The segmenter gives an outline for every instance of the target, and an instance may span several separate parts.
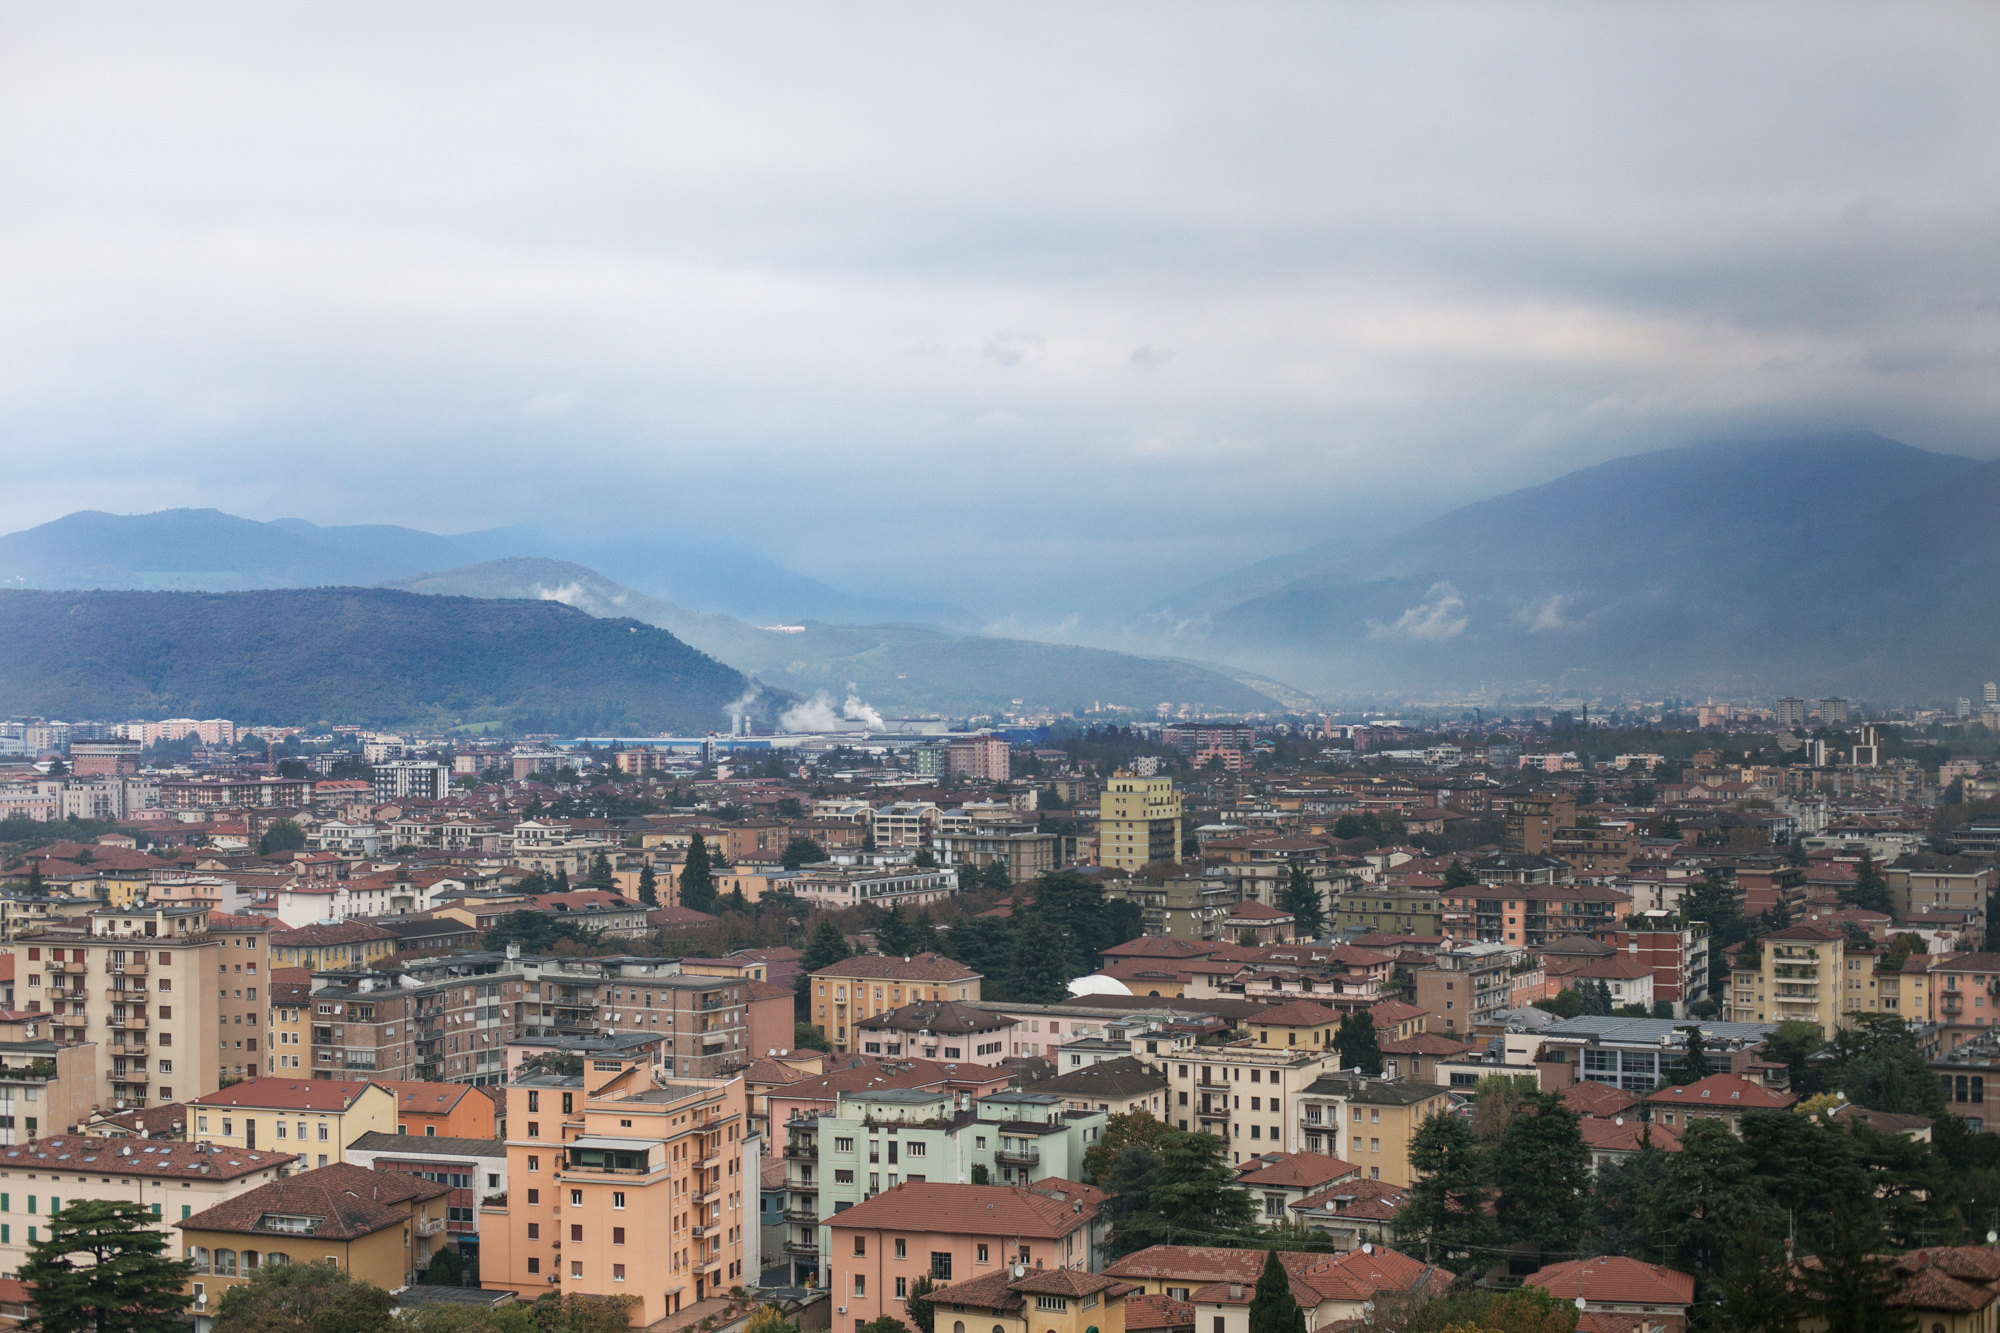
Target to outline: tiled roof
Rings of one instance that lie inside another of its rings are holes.
[[[932,952],[921,952],[907,958],[878,955],[862,955],[831,964],[817,971],[814,975],[847,978],[883,978],[896,981],[951,982],[975,979],[980,975],[963,964]]]
[[[1292,914],[1265,905],[1254,900],[1248,900],[1230,907],[1227,919],[1233,921],[1242,920],[1265,921],[1293,921]]]
[[[1585,1117],[1608,1117],[1615,1116],[1637,1105],[1640,1099],[1635,1094],[1607,1083],[1583,1081],[1567,1087],[1562,1094],[1563,1100],[1570,1109]]]
[[[1339,1023],[1340,1015],[1331,1009],[1307,1000],[1300,999],[1269,1009],[1249,1020],[1257,1026],[1316,1027]]]
[[[1193,1305],[1164,1295],[1138,1294],[1127,1298],[1124,1307],[1126,1333],[1138,1333],[1142,1330],[1163,1330],[1190,1329],[1194,1326],[1195,1314]]]
[[[1035,1092],[1077,1098],[1127,1098],[1165,1089],[1168,1081],[1136,1057],[1124,1056],[1086,1067],[1036,1085]]]
[[[1380,1042],[1379,1049],[1383,1054],[1452,1057],[1478,1050],[1478,1044],[1464,1042],[1436,1033],[1421,1033],[1414,1037]]]
[[[1291,1205],[1292,1209],[1303,1211],[1330,1211],[1338,1215],[1359,1220],[1386,1221],[1392,1220],[1408,1194],[1407,1188],[1376,1180],[1355,1179],[1341,1182],[1306,1197]]]
[[[716,922],[721,918],[677,905],[648,909],[647,916],[648,924],[658,927],[692,927]]]
[[[175,1224],[185,1232],[213,1231],[266,1235],[299,1234],[260,1228],[259,1223],[269,1213],[322,1219],[309,1236],[315,1240],[350,1240],[409,1222],[409,1202],[438,1198],[449,1193],[450,1187],[406,1172],[369,1170],[346,1163],[337,1163],[266,1184],[220,1203]]]
[[[865,1200],[827,1220],[834,1227],[963,1233],[1055,1239],[1070,1234],[1095,1218],[1099,1207],[1096,1199],[1080,1199],[1081,1211],[1074,1211],[1069,1201],[1028,1188],[932,1182],[906,1182]]]
[[[248,1080],[193,1100],[193,1105],[241,1107],[295,1111],[343,1111],[371,1085],[367,1081],[349,1082],[271,1078],[257,1078]]]
[[[1647,1145],[1664,1152],[1679,1151],[1681,1146],[1679,1129],[1662,1124],[1647,1125],[1635,1119],[1584,1117],[1579,1122],[1580,1132],[1586,1148],[1601,1151],[1637,1152]]]
[[[1559,1300],[1573,1301],[1580,1296],[1591,1302],[1688,1306],[1692,1303],[1695,1279],[1691,1274],[1621,1256],[1611,1256],[1569,1261],[1545,1267],[1525,1279],[1525,1285],[1541,1288]]]
[[[1644,1099],[1654,1104],[1722,1109],[1733,1111],[1753,1109],[1787,1109],[1797,1102],[1797,1097],[1789,1093],[1776,1093],[1739,1075],[1731,1073],[1719,1073],[1685,1086],[1661,1086]]]
[[[791,987],[779,985],[773,983],[751,979],[746,984],[747,998],[752,1001],[779,998],[793,999],[795,993]]]
[[[1847,934],[1841,930],[1807,923],[1787,927],[1767,933],[1762,938],[1768,940],[1794,940],[1806,942],[1822,942],[1844,939]]]
[[[459,1083],[406,1082],[382,1080],[373,1080],[377,1085],[390,1091],[395,1097],[399,1112],[410,1112],[444,1114],[453,1110],[473,1085]]]
[[[1652,974],[1653,969],[1650,963],[1637,957],[1625,954],[1617,954],[1585,961],[1579,968],[1577,974],[1586,978],[1601,979],[1635,980]]]
[[[1261,1165],[1238,1178],[1238,1185],[1252,1189],[1287,1188],[1314,1190],[1334,1182],[1360,1175],[1361,1168],[1343,1160],[1318,1153],[1301,1152],[1285,1155],[1281,1161],[1270,1162],[1263,1158],[1251,1159]]]
[[[356,1138],[347,1151],[375,1152],[396,1156],[429,1157],[470,1157],[503,1158],[507,1155],[505,1140],[478,1138],[451,1137],[371,1131]]]
[[[186,1120],[184,1104],[175,1102],[142,1109],[116,1113],[94,1121],[95,1125],[116,1126],[134,1137],[179,1139],[183,1136]]]
[[[0,1151],[0,1166],[16,1169],[95,1171],[101,1174],[115,1170],[126,1175],[186,1178],[230,1179],[298,1161],[292,1154],[204,1147],[198,1143],[58,1135]]]
[[[1429,1011],[1419,1006],[1393,999],[1380,1001],[1368,1009],[1374,1026],[1378,1028],[1393,1027],[1402,1022],[1427,1014]]]
[[[856,1025],[863,1029],[884,1029],[913,1032],[926,1030],[942,1034],[962,1034],[983,1033],[1016,1026],[1019,1021],[1002,1014],[962,1006],[951,1000],[917,1002],[864,1019]],[[776,988],[789,997],[793,992],[786,988]]]
[[[293,930],[274,932],[269,939],[272,948],[318,947],[396,939],[390,932],[368,924],[350,921],[327,925],[312,925]]]
[[[1395,1250],[1372,1245],[1365,1250],[1356,1249],[1331,1260],[1325,1260],[1293,1276],[1295,1284],[1301,1282],[1313,1288],[1323,1299],[1353,1302],[1367,1301],[1382,1291],[1442,1293],[1453,1281],[1456,1275]]]
[[[1208,956],[1214,952],[1216,945],[1162,937],[1141,937],[1106,949],[1102,951],[1103,957],[1139,957],[1176,960]]]

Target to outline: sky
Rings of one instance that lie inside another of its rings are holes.
[[[1988,5],[566,4],[36,5],[0,8],[0,429],[9,463],[0,532],[90,507],[132,513],[183,505],[327,523],[393,522],[449,533],[522,522],[705,532],[857,593],[961,601],[1002,627],[1041,632],[1138,607],[1252,561],[1332,540],[1362,543],[1454,506],[1626,453],[1718,439],[1855,428],[1978,458],[2000,455],[2000,8]]]

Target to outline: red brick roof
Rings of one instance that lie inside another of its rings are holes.
[[[256,1077],[195,1099],[193,1105],[241,1107],[295,1111],[343,1111],[371,1085],[369,1081],[351,1082]]]
[[[844,978],[885,978],[896,981],[951,982],[975,979],[980,975],[963,964],[933,952],[921,952],[907,958],[879,955],[861,955],[831,964],[817,971],[814,975]]]
[[[1330,1210],[1343,1217],[1385,1222],[1392,1220],[1408,1194],[1407,1188],[1376,1180],[1355,1179],[1341,1182],[1292,1204],[1291,1208],[1297,1210]]]
[[[118,1138],[92,1138],[77,1136],[55,1136],[0,1151],[0,1166],[16,1170],[83,1171],[109,1172],[114,1168],[127,1175],[184,1178],[230,1179],[281,1166],[300,1160],[292,1154],[222,1148],[205,1148],[198,1143]]]
[[[348,1163],[336,1163],[255,1188],[175,1224],[185,1232],[214,1231],[267,1235],[299,1234],[259,1229],[261,1218],[273,1213],[322,1219],[309,1238],[316,1240],[350,1240],[409,1222],[408,1202],[438,1198],[449,1193],[450,1187],[405,1172],[368,1170]]]
[[[1359,1176],[1361,1168],[1352,1163],[1326,1155],[1308,1152],[1286,1154],[1282,1160],[1272,1163],[1263,1158],[1253,1158],[1254,1167],[1239,1177],[1238,1185],[1254,1189],[1285,1188],[1312,1190],[1336,1181]]]
[[[1127,1298],[1124,1307],[1124,1322],[1128,1333],[1137,1333],[1141,1330],[1161,1330],[1192,1329],[1195,1319],[1194,1307],[1191,1303],[1179,1301],[1164,1295],[1137,1294]]]
[[[328,925],[313,925],[293,930],[274,931],[269,940],[272,948],[306,948],[396,939],[393,933],[355,920]]]
[[[883,1229],[981,1235],[1020,1236],[1054,1239],[1069,1235],[1095,1218],[1103,1194],[1092,1190],[1097,1199],[1081,1199],[1082,1211],[1073,1211],[1071,1200],[1028,1188],[936,1182],[904,1182],[825,1220],[836,1228]]]
[[[1562,1095],[1565,1103],[1570,1109],[1585,1117],[1610,1117],[1615,1116],[1637,1105],[1640,1099],[1635,1094],[1607,1083],[1582,1081],[1565,1089]]]
[[[472,1091],[472,1084],[405,1081],[373,1080],[377,1086],[385,1088],[395,1096],[399,1111],[438,1114],[445,1114],[456,1108],[466,1093]]]
[[[1581,1135],[1587,1148],[1600,1151],[1638,1152],[1647,1145],[1664,1152],[1680,1151],[1680,1131],[1674,1127],[1661,1124],[1646,1125],[1635,1118],[1614,1117],[1609,1119],[1584,1116],[1579,1122]]]
[[[1378,1043],[1383,1054],[1427,1056],[1450,1058],[1479,1049],[1478,1044],[1463,1042],[1438,1033],[1422,1033],[1414,1037]],[[1377,1025],[1382,1026],[1378,1018]]]
[[[1299,999],[1266,1010],[1246,1020],[1249,1024],[1257,1026],[1318,1027],[1339,1023],[1340,1015],[1331,1009],[1308,1000]]]
[[[1694,1276],[1658,1265],[1649,1265],[1628,1257],[1612,1256],[1569,1261],[1545,1267],[1525,1279],[1525,1284],[1541,1288],[1559,1300],[1573,1301],[1580,1296],[1591,1302],[1688,1306],[1693,1302]]]
[[[1719,1073],[1685,1086],[1661,1086],[1644,1099],[1650,1103],[1734,1111],[1753,1109],[1786,1110],[1798,1101],[1794,1094],[1773,1092],[1740,1075],[1729,1073]]]

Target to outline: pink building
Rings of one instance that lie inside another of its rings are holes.
[[[950,1001],[919,1001],[857,1022],[861,1052],[891,1060],[913,1055],[928,1060],[996,1066],[1008,1057],[1009,1031],[1019,1025],[1016,1019],[992,1011],[969,1007]]]
[[[982,733],[969,736],[953,736],[946,743],[949,776],[1004,783],[1011,778],[1011,745],[1003,738]]]

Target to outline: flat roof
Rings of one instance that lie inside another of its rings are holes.
[[[1630,1018],[1610,1016],[1577,1016],[1541,1028],[1541,1035],[1593,1037],[1600,1042],[1658,1045],[1670,1041],[1679,1030],[1698,1026],[1705,1039],[1737,1040],[1747,1044],[1764,1040],[1776,1032],[1776,1023],[1738,1023],[1713,1020]]]

